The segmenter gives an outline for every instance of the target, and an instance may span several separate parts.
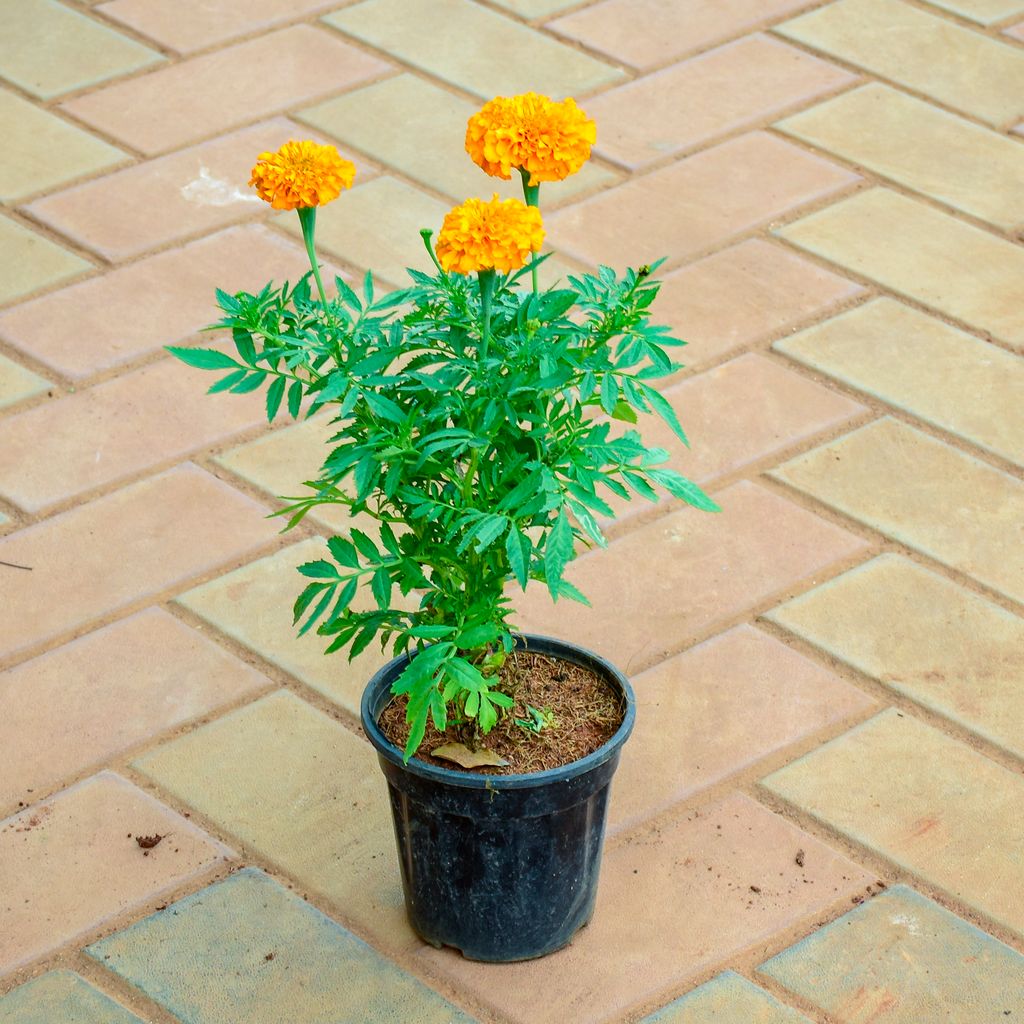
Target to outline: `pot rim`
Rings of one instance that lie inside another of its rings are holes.
[[[408,660],[408,654],[399,655],[380,668],[367,683],[361,701],[361,718],[363,729],[380,756],[402,770],[432,781],[465,788],[489,790],[522,789],[570,780],[587,773],[614,757],[631,733],[635,722],[635,694],[626,675],[605,658],[572,642],[537,634],[520,633],[515,636],[524,640],[528,650],[531,641],[541,641],[540,646],[550,645],[569,650],[578,655],[583,665],[600,670],[620,687],[625,705],[623,720],[616,732],[600,747],[589,755],[561,766],[536,772],[499,775],[483,775],[464,770],[443,768],[420,760],[414,756],[406,763],[403,759],[403,751],[388,739],[379,728],[371,704],[382,679],[399,662]]]

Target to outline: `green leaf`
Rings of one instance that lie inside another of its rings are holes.
[[[322,596],[299,631],[298,636],[304,636],[320,618],[333,597],[333,589],[328,589]]]
[[[213,349],[187,348],[172,346],[167,346],[167,351],[181,361],[191,366],[202,369],[217,369],[236,368],[240,366],[238,362],[224,353]]]
[[[587,597],[572,584],[567,580],[563,579],[558,582],[558,596],[568,598],[584,605],[590,607],[591,603]]]
[[[606,373],[603,377],[602,381],[600,398],[601,406],[607,414],[612,415],[618,402],[619,392],[619,387],[615,377],[612,373]]]
[[[687,447],[689,447],[689,443],[673,408],[657,389],[649,385],[641,384],[641,389],[653,408]]]
[[[528,537],[521,533],[513,524],[506,539],[506,551],[512,572],[522,588],[526,588],[529,578],[529,564],[532,545]]]
[[[714,512],[721,511],[721,507],[697,485],[676,472],[668,469],[653,469],[648,471],[649,478],[663,487],[674,497],[681,499],[691,506],[705,511]]]
[[[482,647],[491,642],[497,637],[500,631],[499,626],[492,622],[486,622],[471,627],[458,634],[455,642],[460,649],[469,650]]]
[[[267,376],[265,372],[261,371],[256,371],[251,373],[243,380],[230,389],[233,394],[245,394],[257,390],[264,382]]]
[[[548,587],[554,599],[557,600],[558,594],[557,586],[565,567],[574,555],[574,538],[571,524],[564,508],[561,509],[554,525],[548,534],[545,545],[544,556],[545,575]]]
[[[373,574],[371,585],[371,590],[379,608],[384,611],[390,607],[392,584],[391,576],[387,568],[382,567]]]
[[[371,390],[363,390],[362,396],[370,409],[375,415],[394,423],[403,423],[407,417],[400,407],[393,400]]]
[[[332,555],[339,564],[351,568],[359,568],[359,562],[354,545],[348,539],[338,536],[334,536],[328,539],[328,546]]]
[[[546,321],[555,319],[563,315],[574,305],[578,298],[577,292],[570,290],[556,290],[545,293],[541,298],[540,307],[540,319]]]
[[[636,424],[638,420],[637,411],[627,402],[621,399],[616,402],[614,407],[610,414],[614,419],[631,423]]]
[[[232,332],[233,339],[240,357],[249,365],[253,365],[256,360],[256,349],[251,334],[247,331],[240,328],[235,328]]]
[[[295,381],[289,386],[288,397],[288,404],[289,412],[293,419],[297,419],[300,411],[303,391],[302,383],[299,381]]]
[[[230,390],[247,376],[248,371],[243,369],[232,372],[215,383],[208,389],[207,394],[215,394],[221,392]]]
[[[635,491],[642,496],[653,502],[657,502],[658,498],[657,494],[644,477],[636,473],[623,470],[622,476]]]
[[[272,422],[278,413],[283,398],[287,380],[283,377],[278,377],[273,381],[268,389],[266,397],[266,409],[268,422]]]
[[[367,560],[371,562],[380,562],[380,554],[376,546],[373,542],[365,533],[358,529],[351,529],[351,538],[360,554]]]
[[[325,560],[319,560],[299,565],[298,570],[302,575],[313,579],[340,580],[340,577],[335,566]]]

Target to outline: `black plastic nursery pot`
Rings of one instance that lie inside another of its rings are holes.
[[[625,715],[619,730],[600,748],[586,757],[553,770],[517,775],[485,775],[431,765],[414,758],[404,765],[402,753],[378,728],[377,719],[391,698],[390,687],[409,661],[407,654],[395,659],[374,675],[364,692],[361,709],[363,729],[376,749],[388,783],[408,918],[413,928],[428,944],[453,946],[471,960],[506,962],[541,957],[565,946],[594,913],[610,783],[635,719],[635,699],[628,680],[618,669],[594,653],[557,639],[527,634],[517,639],[520,648],[583,666],[604,677],[623,697]]]

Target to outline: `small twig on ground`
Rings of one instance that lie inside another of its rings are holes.
[[[0,565],[9,567],[28,571],[32,571],[32,567],[22,565],[8,562],[0,560]]]

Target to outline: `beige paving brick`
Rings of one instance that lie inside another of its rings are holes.
[[[213,293],[216,286],[232,294],[240,290],[258,291],[267,281],[295,281],[310,268],[304,249],[260,225],[233,228],[171,251],[161,253],[0,312],[0,337],[68,377],[83,378],[145,355],[166,344],[179,344],[221,316]],[[211,344],[211,335],[203,335],[203,345]]]
[[[1024,839],[1016,825],[1024,814],[1024,780],[1018,775],[908,715],[892,708],[766,778],[762,785],[818,819],[1017,932],[1024,935],[1024,893],[1016,881],[1024,850]]]
[[[885,401],[1018,464],[1024,464],[1024,359],[888,298],[879,298],[823,323],[776,342],[774,348],[795,359]]]
[[[591,1024],[625,1017],[624,1011],[681,985],[708,967],[863,888],[868,878],[858,867],[745,796],[736,794],[700,812],[682,817],[655,832],[639,831],[606,853],[594,919],[566,949],[537,960],[495,967],[465,960],[455,953],[423,947],[417,955],[459,987],[518,1024]],[[805,868],[797,869],[792,861],[798,849],[805,850]]]
[[[1024,12],[1024,4],[1019,0],[928,0],[933,6],[971,20],[987,25],[1004,20],[1014,15]]]
[[[320,469],[329,452],[327,441],[334,432],[327,417],[321,415],[274,431],[264,436],[225,451],[215,458],[216,462],[274,498],[300,497],[309,493],[303,482],[317,479]],[[332,532],[345,533],[353,526],[353,519],[344,506],[322,505],[310,512],[303,521],[322,525]],[[364,521],[358,525],[365,532],[371,532]],[[278,522],[282,528],[287,520],[281,517]]]
[[[420,182],[459,201],[470,196],[489,196],[495,191],[522,199],[521,179],[517,173],[508,182],[485,175],[464,153],[467,120],[480,106],[413,74],[405,73],[344,94],[297,113],[296,118]],[[581,191],[602,187],[618,180],[615,174],[590,162],[563,182],[545,183],[542,189],[542,207],[561,201]],[[588,112],[594,101],[585,103]]]
[[[420,943],[406,921],[386,785],[369,744],[287,691],[279,691],[153,751],[135,761],[136,768],[300,882],[302,892],[313,892],[333,902],[339,918],[385,949],[409,948]]]
[[[640,674],[632,680],[637,699],[637,725],[615,776],[608,825],[613,832],[630,826],[714,784],[830,724],[871,707],[875,702],[828,670],[758,630],[745,625],[730,630]]]
[[[466,0],[364,0],[325,17],[323,21],[400,60],[485,99],[498,95],[510,95],[533,90],[559,99],[569,95],[577,96],[624,78],[625,73],[512,19]],[[446,30],[441,34],[436,29],[442,23]]]
[[[240,36],[275,27],[336,6],[338,0],[219,0],[214,5],[205,0],[183,0],[170,6],[157,0],[112,0],[97,5],[96,10],[104,15],[133,29],[180,53],[185,54],[215,46]]]
[[[666,274],[653,308],[654,321],[670,324],[677,336],[686,340],[689,346],[676,352],[674,358],[689,367],[702,365],[737,349],[762,341],[863,292],[863,287],[797,256],[782,247],[752,238]]]
[[[548,27],[558,33],[579,41],[591,48],[638,68],[647,69],[745,32],[764,22],[775,20],[806,6],[806,0],[675,0],[672,4],[659,0],[605,0],[582,8],[549,23]]]
[[[494,0],[497,5],[523,18],[529,19],[540,18],[552,15],[568,7],[574,6],[577,0]]]
[[[586,105],[599,127],[597,152],[630,169],[635,170],[766,119],[789,107],[810,102],[816,97],[852,83],[857,79],[848,72],[770,37],[758,34],[740,39],[601,94]]]
[[[0,133],[4,139],[5,155],[0,167],[0,201],[19,201],[34,193],[55,188],[71,180],[115,165],[129,159],[127,154],[27,101],[10,91],[0,89]]]
[[[871,83],[790,117],[776,125],[778,129],[894,181],[1009,231],[1024,220],[1024,145],[880,83]]]
[[[61,793],[45,803],[30,807],[0,824],[0,905],[4,913],[4,927],[0,932],[0,975],[27,963],[101,925],[106,920],[199,875],[229,856],[231,852],[186,820],[117,775],[105,771]],[[173,834],[172,839],[151,849],[147,858],[129,833],[134,835]]]
[[[0,216],[0,249],[4,254],[5,271],[0,281],[0,303],[7,303],[35,291],[79,275],[92,268],[90,263],[8,217]]]
[[[8,570],[4,580],[5,614],[0,617],[0,656],[5,656],[83,626],[171,586],[182,586],[191,578],[241,556],[272,540],[276,527],[264,519],[267,509],[193,466],[187,464],[0,538],[0,559],[31,567],[31,572]]]
[[[276,149],[290,139],[309,137],[310,131],[283,118],[275,119],[169,155],[140,164],[38,200],[27,207],[34,216],[74,240],[112,260],[122,260],[175,241],[269,213],[269,206],[261,201],[248,186],[250,171],[261,151]],[[359,183],[370,173],[362,161],[356,161]]]
[[[1005,34],[1006,34],[1016,39],[1024,39],[1024,22],[1021,22],[1005,30]]]
[[[206,397],[205,392],[211,381],[201,372],[168,358],[134,372],[0,420],[0,494],[26,511],[37,512],[98,487],[108,485],[158,463],[181,457],[265,422],[264,398],[260,393]]]
[[[779,230],[778,234],[790,242],[956,319],[961,319],[1011,345],[1024,348],[1024,256],[1020,247],[903,195],[881,188],[862,192]]]
[[[8,407],[42,392],[49,386],[49,382],[18,364],[0,355],[0,409]]]
[[[730,618],[807,579],[835,562],[865,551],[867,545],[858,538],[751,483],[742,481],[714,495],[724,511],[717,515],[686,509],[631,531],[602,550],[581,557],[566,573],[592,602],[592,608],[564,600],[553,606],[546,592],[534,586],[525,597],[516,589],[512,595],[519,612],[515,623],[525,631],[563,637],[602,653],[629,674],[652,666],[717,621]]]
[[[102,130],[149,155],[160,153],[337,91],[386,72],[389,65],[342,41],[339,37],[306,25],[290,27],[164,68],[126,82],[114,84],[62,104],[64,109],[80,120]],[[157,108],[162,115],[152,116]]]
[[[54,0],[1,0],[0,16],[5,28],[0,40],[0,75],[21,88],[44,100],[165,61],[159,53]]]
[[[1020,725],[1024,711],[1017,670],[1024,647],[1024,620],[940,576],[898,555],[883,555],[775,609],[766,617],[880,682],[976,732],[1013,753],[1024,754]]]
[[[300,638],[292,620],[292,606],[307,582],[296,570],[297,565],[327,557],[326,544],[321,537],[300,542],[187,592],[176,600],[223,632],[357,716],[363,689],[373,673],[391,658],[374,643],[350,663],[344,651],[326,657],[323,652],[330,640],[311,632]],[[356,608],[369,608],[373,599],[360,594],[352,605]]]
[[[916,550],[969,575],[1010,598],[1024,602],[1024,483],[923,433],[890,418],[883,418],[795,459],[769,474]]]
[[[734,971],[728,970],[676,1000],[645,1019],[640,1024],[720,1024],[809,1024],[809,1018],[782,1003]]]
[[[383,288],[388,283],[402,287],[408,284],[407,266],[430,272],[434,269],[419,232],[421,228],[432,228],[436,235],[450,206],[388,175],[383,175],[347,194],[340,201],[326,207],[318,214],[316,239],[320,250],[363,269],[371,269]],[[278,217],[278,223],[297,238],[301,238],[301,231],[294,213]]]
[[[937,100],[949,106],[995,125],[1018,119],[1024,111],[1024,56],[1019,49],[898,0],[839,0],[775,27],[781,34]]]
[[[641,265],[665,256],[674,261],[724,243],[799,206],[827,196],[858,181],[857,176],[766,133],[757,132],[736,138],[547,216],[550,241],[561,251],[591,264],[606,263],[614,253],[617,264]]]
[[[271,684],[266,677],[160,609],[151,608],[22,664],[0,676],[0,807],[35,802],[45,793],[93,765],[112,759],[140,742]]]

